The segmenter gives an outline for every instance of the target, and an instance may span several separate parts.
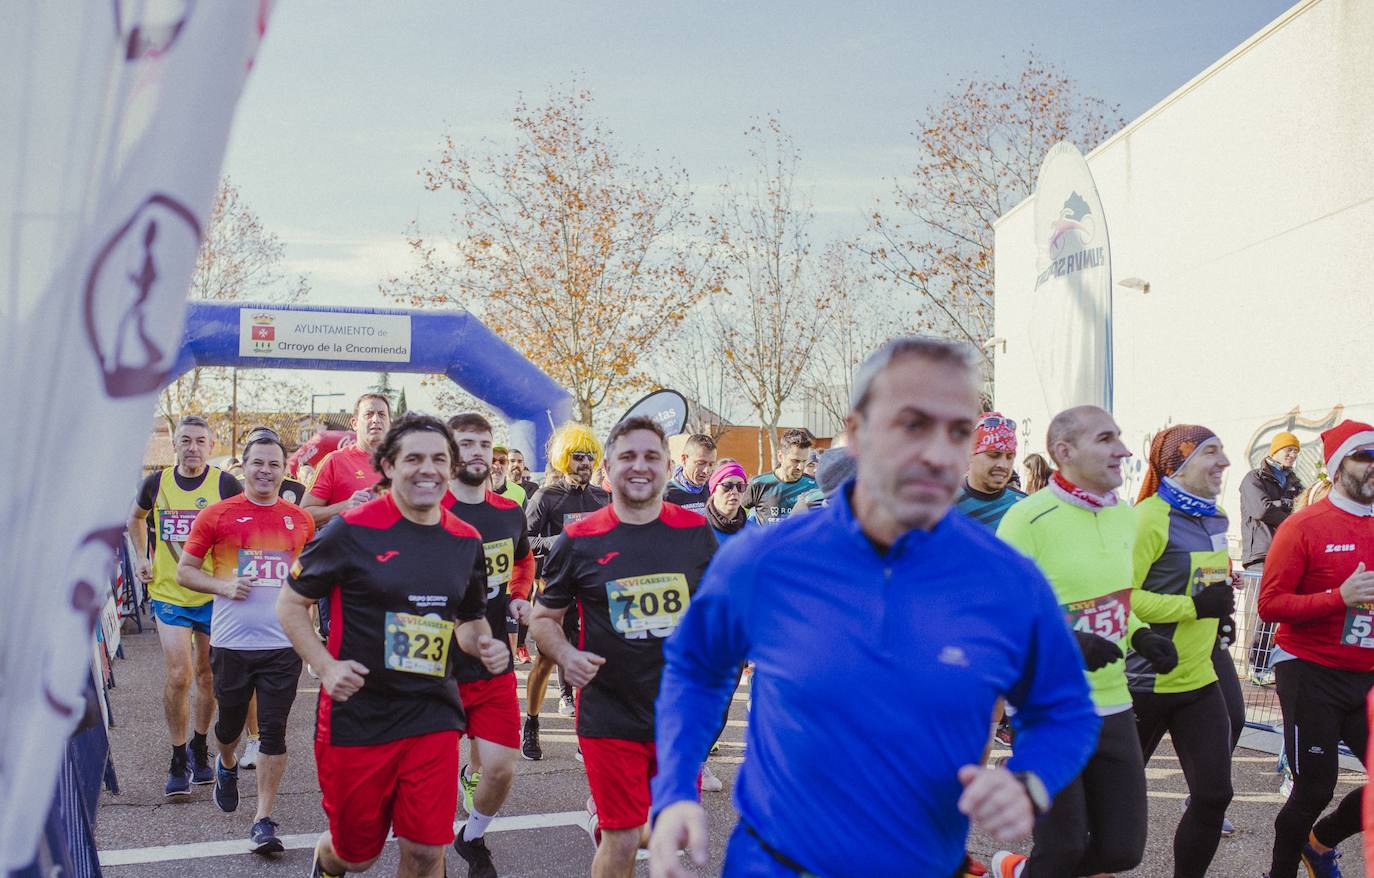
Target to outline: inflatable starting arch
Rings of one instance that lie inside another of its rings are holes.
[[[238,368],[441,373],[497,411],[509,426],[512,446],[523,449],[534,471],[545,469],[544,449],[553,429],[571,416],[570,395],[467,311],[418,311],[189,301],[180,353],[168,381],[197,366],[229,366]]]

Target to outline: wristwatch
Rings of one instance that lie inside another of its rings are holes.
[[[1047,814],[1052,804],[1052,800],[1043,782],[1033,771],[1021,771],[1012,773],[1025,789],[1030,800],[1037,817]]]

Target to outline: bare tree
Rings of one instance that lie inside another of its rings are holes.
[[[512,120],[518,140],[508,151],[489,148],[480,156],[448,135],[438,157],[420,172],[427,191],[456,194],[460,210],[453,215],[453,236],[446,241],[415,232],[410,240],[420,264],[410,277],[394,281],[386,292],[415,306],[454,305],[474,308],[498,334],[572,393],[580,420],[592,425],[598,407],[646,384],[642,361],[666,337],[694,303],[713,288],[708,260],[696,252],[698,221],[691,209],[692,194],[685,171],[635,166],[590,112],[590,92],[570,91],[553,94],[543,106],[530,107],[520,100]]]
[[[901,312],[911,309],[875,280],[867,261],[851,242],[839,242],[828,246],[821,259],[821,283],[829,303],[828,316],[819,326],[819,333],[807,365],[803,389],[807,398],[836,424],[842,424],[848,415],[854,372],[863,359],[914,321],[913,316]]]
[[[829,303],[816,277],[808,228],[813,216],[808,200],[797,189],[796,181],[800,152],[776,119],[770,118],[748,130],[754,177],[724,186],[721,211],[711,222],[718,235],[720,264],[726,275],[721,294],[711,299],[714,328],[723,346],[724,362],[734,388],[756,414],[768,435],[769,457],[776,451],[777,431],[784,406],[802,385],[805,368],[818,336],[817,326],[828,317]]]
[[[686,429],[690,433],[701,433],[718,436],[733,408],[731,377],[727,369],[722,338],[717,334],[711,310],[699,306],[685,318],[674,337],[665,345],[661,357],[662,364],[654,373],[663,376],[660,385],[681,391],[689,400],[689,418]]]
[[[286,252],[279,238],[264,226],[229,177],[222,178],[205,231],[189,293],[190,299],[282,303],[298,302],[307,295],[309,287],[306,276],[287,277],[281,266]],[[204,414],[233,407],[263,413],[304,411],[309,392],[307,385],[281,371],[234,369],[222,367],[194,367],[165,388],[159,398],[159,413],[171,428],[184,413]]]
[[[1030,54],[1018,75],[1009,79],[962,80],[941,105],[932,108],[916,123],[917,161],[909,177],[894,181],[890,200],[873,211],[866,250],[881,276],[918,297],[917,330],[967,341],[986,358],[982,345],[993,331],[993,221],[1032,193],[1042,158],[1054,143],[1068,138],[1087,152],[1124,124],[1114,107],[1095,97],[1083,95],[1075,82],[1056,67]]]

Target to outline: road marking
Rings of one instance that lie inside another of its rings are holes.
[[[248,840],[235,839],[153,847],[107,850],[98,852],[101,867],[107,867],[247,854],[251,853]],[[495,818],[487,833],[565,826],[583,827],[588,819],[585,810]],[[312,833],[281,836],[284,847],[288,850],[313,849],[321,833]]]

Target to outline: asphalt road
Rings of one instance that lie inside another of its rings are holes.
[[[169,754],[161,705],[162,663],[156,635],[148,631],[124,638],[125,659],[116,661],[111,747],[122,794],[103,793],[95,834],[105,874],[111,878],[182,878],[205,875],[252,876],[305,875],[316,835],[325,828],[311,745],[317,683],[303,674],[288,736],[289,760],[275,814],[289,850],[271,860],[245,852],[256,794],[251,771],[241,773],[239,812],[224,815],[211,802],[209,786],[194,787],[191,797],[170,803],[161,795]],[[573,720],[556,715],[556,692],[546,702],[543,724],[544,759],[540,762],[521,762],[514,790],[487,838],[501,876],[587,876],[594,850],[583,826],[588,789],[582,767],[574,758]],[[1238,828],[1233,838],[1223,839],[1210,874],[1230,878],[1261,875],[1268,865],[1273,818],[1281,801],[1272,755],[1240,748],[1233,769],[1236,797],[1228,815]],[[1172,836],[1187,787],[1167,741],[1148,766],[1150,836],[1144,863],[1128,876],[1171,877]],[[735,821],[729,791],[743,752],[745,705],[741,688],[722,742],[722,755],[711,760],[715,771],[726,783],[726,792],[704,795],[711,822],[712,858],[706,874],[719,874],[724,842]],[[1354,839],[1344,847],[1343,869],[1348,876],[1363,874],[1363,862]],[[370,874],[393,875],[397,853],[392,841]],[[997,846],[975,831],[968,849],[986,861]],[[814,779],[821,784],[844,783],[844,771],[864,769],[837,761],[832,775]],[[1343,773],[1337,796],[1363,781],[1363,774]],[[450,855],[447,875],[466,876],[466,864]],[[894,741],[891,746],[907,748],[918,759],[918,741]],[[521,686],[528,667],[519,667]]]

